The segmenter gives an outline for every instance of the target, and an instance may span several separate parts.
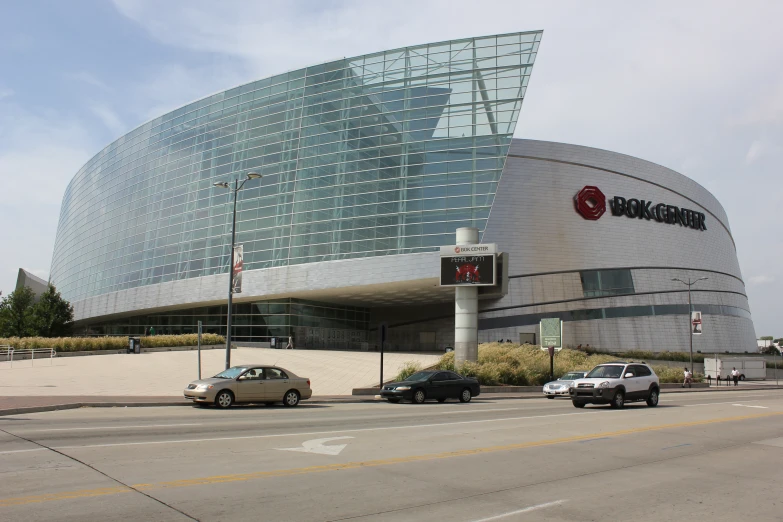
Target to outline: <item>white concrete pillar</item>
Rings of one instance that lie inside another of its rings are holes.
[[[476,361],[478,350],[478,287],[473,286],[455,287],[455,362],[457,366],[466,361]],[[471,227],[465,227],[456,229],[456,245],[467,245],[478,244],[479,229]]]

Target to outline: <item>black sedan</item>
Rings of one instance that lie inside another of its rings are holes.
[[[471,398],[480,394],[480,387],[478,381],[474,378],[464,377],[450,371],[433,370],[435,371],[420,371],[413,374],[403,381],[383,385],[380,396],[393,403],[397,403],[404,399],[420,404],[429,399],[434,399],[441,403],[450,398],[458,399],[462,402],[469,402]]]

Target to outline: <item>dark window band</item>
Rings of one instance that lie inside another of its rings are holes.
[[[683,267],[659,266],[632,266],[628,267],[594,268],[588,268],[576,270],[560,270],[556,271],[540,272],[528,274],[508,275],[509,279],[561,274],[582,272],[586,271],[626,269],[631,270],[684,270],[705,272],[728,276],[738,280],[744,284],[744,281],[738,276],[725,272],[708,269]]]
[[[522,326],[538,325],[542,318],[560,318],[563,322],[603,319],[656,316],[684,315],[688,313],[688,304],[676,305],[650,305],[604,308],[597,308],[568,311],[550,312],[479,319],[478,326],[479,331]],[[724,305],[706,304],[694,304],[693,309],[701,312],[705,315],[716,315],[740,317],[750,320],[751,316],[750,312],[742,308]]]
[[[672,290],[654,291],[644,292],[640,292],[625,294],[618,294],[610,296],[603,296],[583,297],[559,300],[507,306],[484,309],[479,309],[479,314],[495,311],[499,311],[520,308],[527,308],[531,307],[565,303],[598,299],[647,295],[665,294],[672,293],[687,293],[687,289],[676,289]],[[697,289],[691,289],[692,293],[704,292],[715,293],[725,293],[743,296],[747,299],[747,295],[741,292],[737,292],[728,290]]]

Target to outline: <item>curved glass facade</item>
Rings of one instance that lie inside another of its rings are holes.
[[[264,178],[248,182],[239,193],[237,209],[237,244],[243,244],[245,270],[349,258],[417,252],[452,243],[455,228],[472,225],[483,231],[494,196],[540,41],[542,32],[527,32],[415,46],[330,62],[257,81],[199,100],[146,123],[103,149],[76,174],[64,194],[50,277],[65,297],[72,301],[133,287],[227,272],[231,221],[230,191],[211,186],[215,181],[229,181],[255,170]]]

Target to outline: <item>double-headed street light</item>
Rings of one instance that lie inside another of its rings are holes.
[[[682,280],[678,278],[673,278],[672,281],[680,282],[688,286],[688,307],[689,305],[688,314],[688,327],[690,342],[690,358],[691,374],[693,374],[693,333],[691,321],[692,321],[691,286],[700,281],[709,279],[707,277],[703,277],[695,280],[691,280],[690,277],[687,282]]]
[[[230,368],[231,352],[232,304],[233,289],[234,283],[234,256],[236,229],[236,218],[237,198],[238,192],[248,180],[262,178],[262,175],[254,172],[249,172],[241,182],[239,178],[234,180],[233,195],[233,211],[231,241],[231,247],[229,265],[228,305],[227,314],[226,356],[225,361],[225,369]],[[220,188],[231,189],[231,185],[227,182],[215,182],[213,185]]]

